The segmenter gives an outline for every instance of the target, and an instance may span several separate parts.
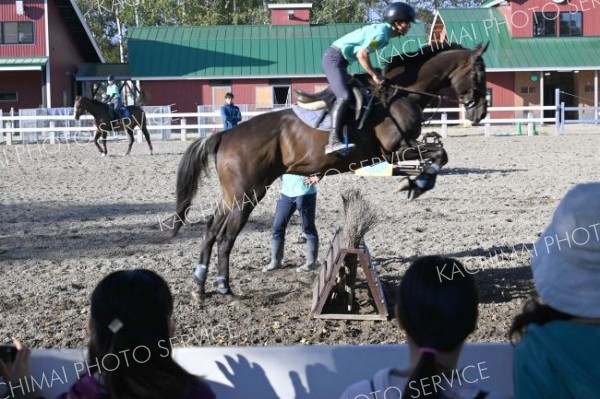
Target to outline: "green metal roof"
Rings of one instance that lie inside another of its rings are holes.
[[[46,57],[0,57],[0,70],[40,70],[42,66],[46,65],[48,58]]]
[[[129,64],[125,63],[86,63],[81,65],[77,73],[76,78],[77,81],[89,81],[106,80],[107,75],[113,75],[118,80],[130,80]]]
[[[130,28],[128,36],[129,62],[131,76],[135,79],[179,79],[183,78],[196,79],[222,79],[258,77],[295,77],[322,76],[321,60],[323,52],[336,39],[353,30],[364,26],[364,24],[335,24],[331,25],[248,25],[169,27],[146,27]],[[390,53],[395,50],[414,51],[426,42],[424,27],[420,24],[414,24],[409,35],[402,39],[394,38],[386,48],[378,56],[372,55],[373,63],[377,66],[382,57],[389,58]],[[355,73],[360,69],[354,64],[350,71]]]
[[[476,8],[472,9],[438,9],[438,17],[442,19],[447,33],[447,40],[471,48],[475,47],[478,43],[489,41],[490,45],[484,56],[487,71],[516,70],[529,70],[533,71],[552,70],[595,70],[600,69],[600,36],[511,38],[508,28],[508,24],[502,13],[496,8]]]

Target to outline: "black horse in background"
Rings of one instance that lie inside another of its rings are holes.
[[[95,121],[96,131],[94,142],[102,156],[107,156],[106,138],[108,132],[115,131],[125,131],[129,136],[130,140],[128,149],[125,155],[129,155],[134,141],[133,131],[137,126],[141,129],[148,144],[151,156],[153,153],[153,149],[147,127],[147,119],[144,112],[140,106],[129,106],[125,107],[129,113],[129,116],[115,119],[111,115],[109,111],[108,105],[100,101],[79,96],[77,96],[74,106],[75,114],[75,119],[79,120],[80,116],[87,112],[93,116]],[[101,137],[103,140],[103,148],[99,145],[98,141]]]
[[[378,87],[366,78],[374,97],[373,105],[362,129],[348,128],[349,139],[356,144],[356,149],[347,156],[332,154],[326,155],[324,150],[328,140],[328,134],[308,126],[290,109],[271,112],[256,116],[230,130],[213,134],[190,145],[181,159],[177,176],[177,201],[171,237],[186,223],[186,214],[198,189],[200,176],[208,171],[209,159],[214,159],[222,191],[222,202],[208,219],[199,261],[193,277],[199,287],[199,294],[203,296],[213,245],[218,242],[218,276],[214,286],[220,294],[231,294],[229,283],[229,259],[236,238],[245,225],[253,209],[265,195],[268,187],[276,178],[286,173],[302,175],[330,175],[333,170],[342,173],[370,164],[372,159],[419,159],[422,155],[417,151],[405,151],[418,145],[417,139],[421,132],[422,110],[442,88],[452,87],[466,110],[466,117],[476,124],[485,117],[487,111],[485,69],[482,56],[487,47],[480,45],[474,50],[452,46],[424,47],[421,52],[392,58],[384,71],[388,86]],[[431,158],[431,167],[420,176],[427,184],[423,186],[412,185],[410,189],[416,191],[414,198],[433,186],[437,172],[447,161],[447,155],[443,148],[426,155]]]

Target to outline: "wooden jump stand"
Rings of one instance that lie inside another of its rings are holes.
[[[358,248],[346,248],[342,241],[342,231],[339,227],[332,240],[324,263],[314,284],[311,311],[313,317],[327,319],[362,320],[387,320],[389,314],[382,286],[367,247],[363,240]],[[356,270],[350,270],[350,274],[345,274],[345,261],[352,256],[358,258],[358,262],[366,278],[370,293],[374,301],[378,314],[328,313],[323,313],[324,308],[340,295],[347,295],[349,312],[350,312],[354,301],[354,293],[356,277]]]

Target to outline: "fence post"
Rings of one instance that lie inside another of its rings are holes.
[[[13,133],[12,129],[13,123],[12,119],[9,118],[9,121],[7,121],[5,126],[7,127],[7,130],[5,131],[6,135],[6,144],[9,145],[13,145]]]
[[[484,126],[484,136],[486,137],[490,137],[491,135],[491,124],[488,122],[486,122]]]
[[[184,127],[187,125],[187,121],[185,117],[184,116],[181,120],[180,125],[181,123],[181,132],[180,137],[181,135],[181,141],[187,141],[187,129]]]
[[[0,110],[0,142],[4,141],[4,125],[2,112]]]
[[[527,128],[528,136],[532,136],[535,135],[535,127],[533,119],[533,114],[530,110],[527,115],[528,123]]]
[[[555,105],[556,109],[555,114],[555,131],[556,135],[560,135],[560,126],[561,122],[560,117],[561,117],[560,98],[560,89],[556,88],[558,89],[555,89]]]
[[[441,135],[443,138],[448,137],[448,132],[447,117],[447,113],[443,112],[441,116],[442,125],[441,130],[442,128]]]
[[[52,130],[49,133],[49,140],[50,144],[54,144],[56,143],[55,141],[56,139],[55,132],[56,131]],[[56,121],[50,121],[49,124],[49,128],[52,129],[54,128],[56,123],[54,122]]]
[[[565,103],[563,102],[562,101],[560,105],[561,111],[561,123],[560,127],[561,133],[564,133],[565,119]]]

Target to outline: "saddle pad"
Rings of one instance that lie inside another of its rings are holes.
[[[331,118],[328,112],[325,117],[321,123],[317,126],[314,126],[322,116],[323,112],[327,112],[326,109],[320,110],[308,110],[301,107],[297,105],[292,105],[292,109],[297,116],[305,123],[311,127],[316,129],[325,131],[329,131],[331,127]]]

